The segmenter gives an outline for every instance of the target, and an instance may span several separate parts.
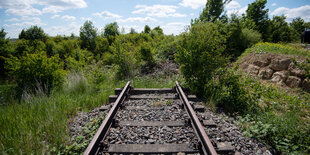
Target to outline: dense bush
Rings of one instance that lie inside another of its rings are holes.
[[[17,91],[20,96],[24,91],[30,92],[34,92],[38,90],[43,91],[47,93],[54,88],[62,86],[63,81],[65,73],[62,69],[62,65],[58,56],[54,56],[49,59],[44,52],[41,52],[36,54],[27,54],[19,58],[15,57],[7,58],[6,61],[6,69],[10,70],[10,74],[12,78],[16,80],[17,86]]]
[[[214,72],[218,67],[225,66],[227,61],[222,55],[225,49],[226,37],[223,26],[221,24],[207,23],[198,23],[190,28],[189,32],[181,34],[180,43],[180,47],[177,52],[177,60],[181,65],[180,69],[185,78],[186,82],[192,89],[195,92],[203,93],[204,86],[212,77]],[[202,95],[201,93],[197,95]]]
[[[39,40],[45,42],[48,37],[47,34],[45,34],[42,28],[37,26],[32,26],[26,30],[23,29],[19,35],[19,39],[24,39],[33,41],[34,40]]]
[[[237,74],[233,71],[235,70],[219,68],[214,75],[214,76],[205,86],[205,93],[204,97],[209,100],[213,101],[216,105],[223,108],[226,112],[233,113],[245,114],[250,113],[255,113],[257,106],[257,101],[250,96],[245,88],[245,87],[244,83],[240,80],[241,78],[241,74]]]
[[[155,48],[156,48],[156,52],[155,53],[157,58],[159,58],[163,60],[174,60],[175,57],[173,56],[176,54],[178,46],[178,41],[177,37],[170,35],[169,36],[165,36],[165,38],[159,42],[158,43]]]
[[[142,70],[143,72],[151,69],[155,66],[155,62],[153,54],[153,49],[149,43],[144,43],[142,44],[141,44],[138,50],[138,59],[141,63]]]

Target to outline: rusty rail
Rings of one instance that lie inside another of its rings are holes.
[[[202,149],[204,154],[217,155],[217,153],[207,135],[205,132],[205,131],[196,114],[195,113],[195,112],[191,106],[186,96],[181,87],[176,80],[176,89],[179,95],[179,96],[183,102],[190,117],[194,128],[195,129],[199,139],[202,145]]]
[[[96,133],[90,144],[88,146],[84,153],[84,155],[90,155],[97,154],[99,147],[99,143],[105,136],[112,124],[113,119],[120,106],[125,99],[126,98],[126,94],[129,92],[130,88],[130,81],[129,81],[122,90],[120,94],[115,102],[113,106],[107,115],[105,119]]]

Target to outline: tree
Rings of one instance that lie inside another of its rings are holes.
[[[86,21],[82,27],[81,25],[80,32],[80,38],[82,42],[81,43],[81,48],[91,50],[89,51],[94,51],[95,47],[96,47],[95,43],[95,39],[97,36],[97,29],[94,27],[92,22],[90,21]]]
[[[227,45],[225,45],[227,36],[222,34],[225,34],[225,26],[218,22],[215,23],[198,23],[191,27],[189,32],[181,34],[179,42],[180,46],[177,51],[177,56],[176,54],[177,62],[181,65],[180,69],[184,77],[186,82],[191,88],[197,95],[202,96],[204,92],[204,88],[208,81],[212,79],[214,71],[219,67],[226,65],[226,59],[222,55]]]
[[[3,27],[0,31],[0,39],[5,39],[5,37],[7,33],[5,32],[4,31]]]
[[[5,39],[6,34],[8,34],[4,31],[3,27],[0,31],[0,76],[5,76],[5,75],[7,72],[7,70],[5,70],[4,65],[5,57],[7,57],[11,54],[12,50],[12,48],[10,47],[12,47],[10,42],[9,39]]]
[[[248,9],[246,10],[247,16],[247,18],[251,19],[255,24],[256,25],[255,30],[259,31],[261,33],[264,40],[264,41],[268,41],[270,37],[270,27],[268,15],[269,9],[265,9],[265,6],[267,2],[267,0],[256,0],[256,1],[248,5]]]
[[[224,9],[224,5],[229,3],[232,0],[208,0],[205,7],[199,17],[200,21],[207,22],[213,22],[218,19],[219,19],[221,14],[223,13]]]
[[[305,23],[303,19],[299,17],[298,17],[294,19],[293,20],[290,24],[291,27],[296,30],[298,34],[302,34],[300,33],[304,32],[305,28],[304,23]]]
[[[107,24],[104,28],[104,37],[108,38],[110,36],[114,36],[114,37],[120,34],[119,30],[119,26],[118,26],[117,22],[112,22],[114,23]]]
[[[272,23],[272,42],[289,42],[293,40],[293,29],[290,27],[289,26],[287,22],[285,21],[286,17],[282,15],[283,16],[274,16],[271,23]]]
[[[45,42],[47,39],[47,34],[45,34],[42,28],[37,26],[32,26],[26,30],[23,29],[19,35],[19,39],[24,39],[32,41],[37,40],[39,40]]]
[[[144,29],[144,33],[150,33],[151,29],[148,25],[145,25]]]
[[[129,33],[132,34],[133,34],[137,33],[134,28],[131,28]]]

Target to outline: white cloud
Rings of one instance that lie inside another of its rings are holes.
[[[141,18],[143,17],[131,17],[126,19],[122,19],[116,20],[121,23],[132,22],[138,22],[142,23],[147,22],[157,22],[157,20],[153,18],[149,17]]]
[[[77,8],[84,8],[88,6],[84,0],[43,0],[45,1],[39,0],[1,0],[0,3],[0,8],[4,8],[6,9],[5,13],[20,16],[29,16],[40,15],[43,13],[54,13],[70,9]],[[38,5],[41,6],[42,10],[39,10],[38,8],[34,8],[38,6]]]
[[[205,5],[207,1],[208,0],[182,0],[182,2],[178,4],[184,7],[191,7],[193,9],[197,9]]]
[[[47,24],[43,23],[42,23],[40,18],[36,17],[31,17],[25,16],[20,19],[22,20],[18,20],[22,22],[20,22],[11,24],[10,26],[25,27],[35,25],[39,26],[43,26]]]
[[[60,17],[60,15],[54,15],[50,17],[52,18],[50,19],[55,19]]]
[[[276,9],[272,12],[271,11],[271,15],[276,16],[284,15],[288,18],[286,20],[289,22],[293,20],[294,18],[301,17],[303,19],[307,22],[309,22],[310,20],[310,5],[304,5],[306,6],[302,6],[297,8],[292,8],[280,7]]]
[[[67,15],[63,15],[65,16],[62,16],[62,19],[66,21],[73,21],[77,18],[76,17]]]
[[[61,35],[66,35],[68,36],[72,34],[70,33],[75,33],[73,34],[77,35],[79,34],[80,26],[82,25],[78,25],[76,22],[72,22],[71,24],[63,26],[53,26],[49,28],[44,29],[45,32],[52,36]]]
[[[190,25],[189,24],[181,22],[171,22],[173,23],[168,23],[168,24],[163,26],[162,28],[165,34],[173,34],[175,35],[180,34],[180,33],[185,31],[186,26]]]
[[[226,8],[226,9],[230,10],[233,9],[237,9],[241,7],[241,5],[236,1],[232,1],[225,6]]]
[[[93,19],[89,17],[81,17],[82,22],[83,21],[87,21],[85,20],[91,21]]]
[[[276,3],[272,3],[272,6],[276,6],[277,4]]]
[[[160,17],[186,17],[186,15],[184,14],[176,13],[176,9],[179,7],[172,5],[154,5],[150,6],[144,5],[136,5],[135,8],[138,9],[132,12],[134,14],[146,14],[147,16]]]
[[[12,18],[4,21],[7,22],[14,22],[15,20],[15,22],[20,20],[16,18]]]
[[[231,16],[229,15],[233,14],[236,14],[240,16],[243,14],[245,14],[248,7],[249,6],[244,6],[246,7],[243,7],[239,9],[235,9],[227,10],[227,15]]]
[[[122,16],[115,14],[112,13],[108,11],[101,11],[103,12],[98,12],[93,14],[93,16],[101,17],[102,18],[106,19],[115,18],[121,18]]]

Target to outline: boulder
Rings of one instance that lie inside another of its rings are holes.
[[[259,67],[252,64],[249,64],[246,70],[246,72],[253,75],[257,75],[259,71],[260,68]]]
[[[286,81],[286,85],[290,87],[291,88],[297,88],[301,83],[301,79],[295,76],[289,76]]]
[[[310,92],[310,78],[309,80],[308,78],[304,80],[302,84],[302,88],[308,92]]]
[[[279,83],[284,82],[286,81],[288,76],[289,76],[289,71],[277,71],[279,72],[275,72],[272,77],[271,80],[273,82]]]
[[[261,79],[270,79],[273,73],[273,70],[269,68],[261,68],[258,75]]]
[[[288,59],[273,59],[271,62],[270,68],[276,71],[287,70],[289,65],[291,62],[290,58],[286,58]]]
[[[270,63],[270,59],[265,57],[266,58],[259,58],[259,59],[254,61],[253,64],[260,67],[264,67],[269,65]]]
[[[306,73],[306,71],[298,68],[296,66],[294,63],[290,63],[289,67],[288,68],[289,72],[290,70],[291,75],[294,75],[300,77],[304,77]]]

